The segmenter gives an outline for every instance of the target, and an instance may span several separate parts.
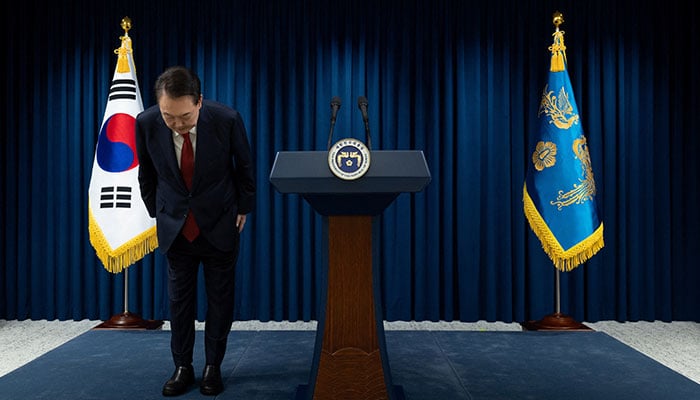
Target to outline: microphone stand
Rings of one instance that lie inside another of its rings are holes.
[[[362,112],[362,116],[364,124],[366,136],[366,145],[368,150],[371,150],[371,141],[369,124],[368,111],[367,112],[368,104],[367,99],[362,96],[358,98],[358,106]]]
[[[371,150],[371,141],[369,129],[369,124],[368,120],[366,120],[364,121],[366,136],[366,144],[368,149]]]
[[[339,97],[334,96],[331,101],[331,106],[332,112],[330,122],[330,126],[327,146],[327,150],[330,151],[333,134],[334,128],[336,121],[337,113],[341,105],[341,101]]]
[[[335,118],[331,118],[331,122],[329,132],[327,147],[327,150],[330,151],[333,134],[335,123]]]

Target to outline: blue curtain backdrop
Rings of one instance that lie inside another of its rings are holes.
[[[343,99],[334,136],[365,138],[356,98],[368,98],[373,150],[415,149],[424,151],[433,179],[422,193],[400,195],[381,217],[380,237],[383,304],[387,320],[526,321],[555,311],[555,270],[526,223],[522,209],[522,188],[528,161],[527,150],[549,64],[553,11],[562,11],[570,77],[591,153],[601,216],[605,224],[605,248],[589,262],[561,276],[561,310],[581,321],[700,320],[700,271],[697,260],[700,243],[700,108],[698,8],[695,2],[583,1],[234,1],[126,1],[20,2],[5,10],[2,29],[5,45],[1,82],[3,98],[0,145],[0,319],[105,319],[124,310],[124,274],[109,274],[98,261],[88,239],[87,194],[96,141],[116,60],[121,18],[131,17],[135,61],[145,107],[154,104],[152,85],[165,67],[179,63],[194,68],[202,78],[204,96],[232,105],[243,114],[258,165],[258,203],[246,226],[237,273],[236,319],[311,320],[318,315],[322,220],[298,195],[279,195],[267,181],[277,151],[326,149],[332,95]],[[150,319],[168,319],[164,255],[156,252],[129,268],[129,310]]]

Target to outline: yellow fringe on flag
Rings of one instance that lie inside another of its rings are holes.
[[[158,244],[156,232],[156,225],[143,232],[116,249],[111,249],[102,231],[93,216],[91,211],[89,211],[89,225],[90,241],[96,252],[97,256],[102,262],[106,270],[112,273],[120,273],[126,268],[138,261],[157,248]]]
[[[523,192],[524,212],[532,230],[540,240],[543,250],[547,254],[554,264],[555,268],[561,271],[566,272],[570,271],[588,260],[604,247],[604,241],[603,236],[604,226],[602,222],[598,228],[587,238],[570,249],[565,251],[555,237],[537,210],[528,193],[526,183],[523,188]]]

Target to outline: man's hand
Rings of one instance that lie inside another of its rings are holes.
[[[243,214],[238,214],[237,217],[236,222],[236,226],[238,229],[239,233],[242,232],[243,229],[245,225],[247,217],[247,215]]]

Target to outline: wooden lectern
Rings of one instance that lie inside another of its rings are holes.
[[[270,183],[281,193],[299,194],[323,217],[324,227],[323,239],[324,263],[327,267],[324,271],[320,314],[318,318],[314,355],[309,383],[299,386],[294,399],[335,400],[372,400],[381,399],[400,400],[404,398],[401,387],[393,385],[386,353],[378,272],[375,263],[377,251],[373,238],[378,225],[376,218],[401,193],[420,192],[430,181],[431,177],[422,151],[371,151],[371,167],[362,178],[349,181],[337,178],[328,167],[328,153],[323,151],[301,151],[297,152],[278,152],[270,176]]]

